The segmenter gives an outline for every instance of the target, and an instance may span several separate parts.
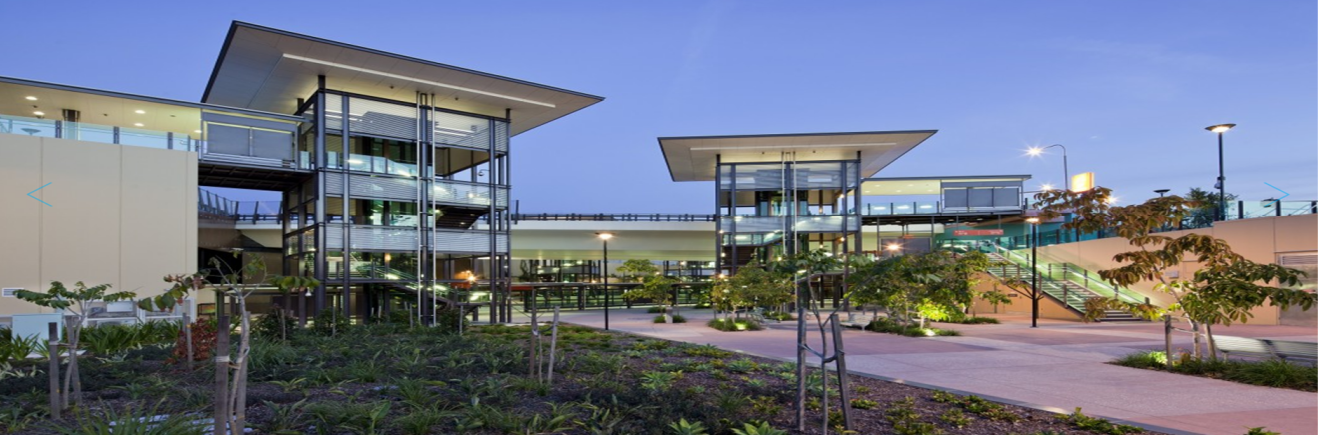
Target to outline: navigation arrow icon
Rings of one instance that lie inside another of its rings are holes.
[[[27,196],[28,196],[48,206],[54,207],[52,205],[34,196],[32,196],[32,194],[42,189],[52,183],[46,183],[46,184],[28,193]]]

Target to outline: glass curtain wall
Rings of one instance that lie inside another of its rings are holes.
[[[738,267],[753,263],[761,264],[782,255],[803,250],[823,248],[835,253],[852,252],[851,246],[859,246],[860,210],[858,198],[854,193],[859,185],[859,160],[831,161],[794,161],[793,153],[784,153],[782,162],[719,162],[716,175],[716,220],[719,255],[716,269],[722,273],[735,273]]]
[[[456,288],[493,294],[496,304],[489,321],[505,321],[511,314],[505,301],[511,279],[508,270],[508,183],[508,119],[455,112],[429,104],[432,96],[417,93],[415,102],[394,101],[324,89],[313,95],[300,114],[308,120],[297,148],[308,168],[315,170],[316,177],[297,191],[286,193],[290,223],[286,231],[286,262],[300,266],[289,270],[317,277],[327,285],[366,290],[353,282],[369,282],[372,293],[388,289],[415,297],[415,315],[423,321],[433,320],[433,309],[441,305],[472,300],[453,293]],[[348,297],[341,307],[345,314],[378,312],[377,307],[351,307],[351,301],[389,300],[377,295],[369,297]],[[316,300],[317,308],[325,308],[323,288]],[[329,254],[322,259],[314,255],[318,250]]]

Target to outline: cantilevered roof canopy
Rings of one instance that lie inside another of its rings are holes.
[[[918,195],[940,195],[943,183],[981,183],[1004,182],[1022,183],[1032,177],[1028,175],[986,175],[984,176],[914,177],[869,178],[862,180],[862,194],[866,196],[895,196]]]
[[[862,178],[871,176],[937,132],[936,130],[907,131],[752,135],[728,136],[666,137],[658,139],[673,181],[713,181],[715,175],[716,157],[720,156],[723,163],[744,162],[779,162],[783,152],[795,151],[797,161],[852,160],[860,153]]]
[[[325,75],[330,89],[408,102],[416,101],[415,92],[434,93],[439,107],[503,118],[511,108],[511,134],[516,135],[601,101],[600,97],[323,39],[236,21],[232,25],[201,100],[208,103],[282,113],[295,113],[297,99],[310,97],[317,87],[318,75]]]

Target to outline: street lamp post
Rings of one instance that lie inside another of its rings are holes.
[[[1166,193],[1170,192],[1170,189],[1160,189],[1153,191],[1158,194],[1159,194],[1160,199],[1162,196],[1163,198]]]
[[[1219,220],[1226,220],[1226,207],[1224,167],[1223,133],[1233,128],[1236,124],[1221,124],[1207,127],[1204,129],[1217,134],[1218,140],[1219,162],[1219,176],[1217,180],[1217,186],[1219,190]]]
[[[596,233],[603,243],[603,261],[601,271],[603,278],[604,302],[604,330],[609,331],[609,315],[610,295],[608,287],[608,275],[607,271],[608,255],[608,242],[614,235],[603,231],[602,233]]]
[[[1039,156],[1044,150],[1055,147],[1059,147],[1062,149],[1065,187],[1069,192],[1070,188],[1070,181],[1068,164],[1067,159],[1067,150],[1065,146],[1061,144],[1055,144],[1043,148],[1035,147],[1029,149],[1028,154],[1032,156]]]
[[[1031,258],[1031,274],[1032,278],[1031,297],[1032,306],[1031,325],[1032,328],[1037,328],[1037,322],[1039,315],[1039,301],[1040,297],[1039,292],[1037,258],[1038,236],[1038,228],[1039,218],[1035,217],[1030,217],[1025,220],[1031,224],[1031,237],[1030,241],[1032,253]]]

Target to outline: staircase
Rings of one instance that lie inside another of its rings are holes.
[[[420,291],[448,306],[463,306],[484,305],[490,303],[490,291],[483,292],[472,289],[462,289],[440,284],[431,285],[428,289],[424,286],[417,283],[416,276],[410,273],[377,264],[365,264],[352,268],[351,276],[356,277],[384,276],[391,280],[384,283],[398,290],[415,295]]]
[[[1082,284],[1066,278],[1069,274],[1074,274],[1074,266],[1062,263],[1060,272],[1063,278],[1059,279],[1052,277],[1053,273],[1044,273],[1039,275],[1039,289],[1048,297],[1060,303],[1075,313],[1083,316],[1086,312],[1085,301],[1095,297],[1115,296],[1129,301],[1133,299],[1129,294],[1124,295],[1114,290],[1112,295],[1104,295]],[[1017,279],[1030,283],[1033,278],[1028,262],[1022,263],[1021,258],[1009,258],[1008,256],[1016,257],[1010,251],[1006,251],[1006,256],[997,252],[986,253],[994,263],[987,272],[1001,279]],[[1125,310],[1106,310],[1105,315],[1099,322],[1143,321]],[[1040,265],[1041,271],[1046,266]],[[1095,284],[1086,282],[1092,286]]]

